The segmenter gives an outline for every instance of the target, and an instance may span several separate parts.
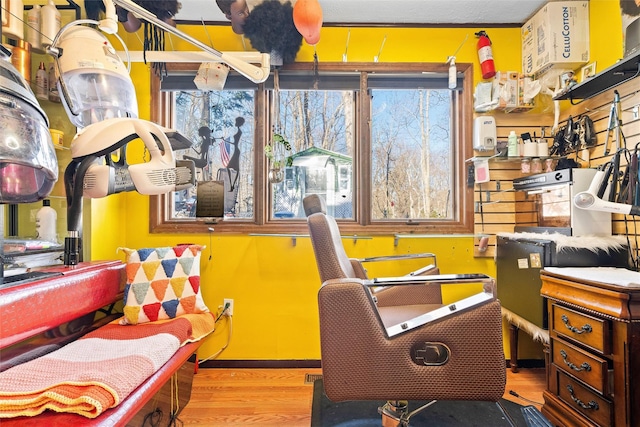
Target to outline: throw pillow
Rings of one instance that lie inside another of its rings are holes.
[[[121,320],[120,324],[135,324],[177,317],[184,314],[208,312],[200,291],[200,255],[203,247],[198,245],[180,245],[173,247],[145,248],[136,250],[127,248],[118,248],[126,253],[126,284],[124,294],[124,316]]]

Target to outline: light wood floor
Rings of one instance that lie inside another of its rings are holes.
[[[190,401],[179,416],[184,425],[203,427],[257,426],[266,427],[272,426],[303,427],[310,426],[313,385],[305,383],[305,374],[321,374],[321,369],[245,369],[201,368],[195,376]],[[543,390],[545,386],[545,368],[522,369],[516,374],[507,369],[507,384],[505,398],[525,406],[532,403],[509,394],[510,389],[525,398],[541,404]]]

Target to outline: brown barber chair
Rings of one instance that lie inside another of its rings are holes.
[[[379,409],[384,427],[409,426],[409,417],[439,400],[474,400],[498,402],[504,393],[506,381],[505,357],[503,351],[501,309],[495,294],[495,280],[483,274],[444,274],[410,275],[384,279],[369,279],[360,260],[350,259],[346,255],[335,219],[327,214],[323,199],[317,195],[309,195],[304,200],[310,235],[322,283],[318,294],[323,382],[327,397],[334,402],[353,400],[382,400],[388,402]],[[454,302],[443,303],[442,287],[472,283],[480,284],[478,293]],[[411,400],[429,401],[426,405],[410,411],[407,404]]]

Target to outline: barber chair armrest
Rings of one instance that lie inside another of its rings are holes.
[[[484,292],[491,294],[495,299],[497,289],[495,279],[486,274],[450,274],[430,275],[415,277],[417,276],[405,276],[382,278],[376,278],[363,281],[364,285],[370,287],[387,286],[401,286],[427,284],[469,284],[478,283],[482,284]]]
[[[379,286],[372,290],[375,295],[378,307],[418,304],[442,304],[442,298],[440,286],[432,286],[428,291],[422,284],[418,286],[403,287],[385,286]],[[437,266],[435,253],[421,253],[419,254],[411,254],[384,256],[359,259],[352,259],[352,265],[357,276],[363,279],[367,279],[367,274],[364,268],[364,263],[369,262],[392,261],[399,261],[426,258],[432,258],[432,263],[410,273],[405,276],[412,277],[431,275],[439,275],[440,272]]]
[[[372,279],[363,281],[363,285],[367,287],[383,285],[388,286],[401,287],[419,284],[423,285],[464,284],[482,283],[483,291],[445,305],[437,306],[428,306],[428,311],[415,315],[408,305],[406,312],[412,317],[390,322],[383,314],[385,307],[377,307],[385,328],[387,336],[392,337],[405,332],[448,317],[453,316],[460,312],[468,310],[496,299],[496,292],[495,279],[485,274],[448,274],[444,275],[421,276],[417,277],[408,276]],[[399,319],[392,315],[390,319]]]
[[[439,274],[439,270],[437,270],[437,261],[435,253],[420,253],[418,254],[408,254],[394,255],[371,257],[357,259],[357,261],[361,263],[389,261],[398,261],[428,258],[432,258],[433,262],[415,271],[408,273],[409,276],[414,276],[428,274],[433,274],[435,269],[435,274]]]
[[[496,300],[493,296],[485,292],[481,292],[447,305],[435,308],[404,321],[400,321],[394,324],[387,324],[385,321],[385,331],[388,337],[391,338],[407,331],[419,328],[428,324],[442,320],[481,305]],[[378,310],[382,311],[382,307]]]
[[[436,255],[433,253],[420,253],[418,254],[404,254],[383,256],[369,257],[359,259],[359,261],[364,262],[377,262],[382,261],[405,260],[410,259],[431,258],[434,260],[434,264],[436,264]]]

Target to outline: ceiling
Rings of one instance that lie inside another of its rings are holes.
[[[355,26],[372,25],[439,26],[521,26],[548,0],[318,0],[323,10],[323,25],[351,25]],[[207,23],[228,22],[217,6],[215,0],[181,0],[182,8],[175,17],[178,22],[198,23],[203,21]]]

